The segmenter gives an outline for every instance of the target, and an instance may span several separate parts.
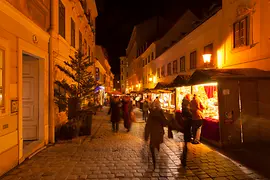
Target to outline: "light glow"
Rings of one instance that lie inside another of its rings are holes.
[[[151,78],[150,76],[149,81],[152,82],[153,80],[152,76]]]
[[[157,77],[155,75],[153,78],[153,83],[156,83],[157,81]]]
[[[221,49],[220,48],[217,52],[217,66],[218,68],[222,68],[223,64],[223,50]]]
[[[212,54],[204,54],[203,57],[204,63],[210,63]]]

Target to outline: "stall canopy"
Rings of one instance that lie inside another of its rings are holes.
[[[252,78],[270,78],[270,74],[269,71],[260,70],[255,68],[243,68],[241,69],[207,69],[197,70],[193,73],[188,82],[188,84],[192,85],[196,84],[214,82],[212,81],[217,81],[218,79],[222,79],[224,78],[229,79]]]
[[[189,75],[178,75],[173,81],[173,82],[169,84],[169,87],[179,87],[187,85],[190,77]]]
[[[169,87],[169,84],[168,83],[158,82],[154,89],[165,89]]]

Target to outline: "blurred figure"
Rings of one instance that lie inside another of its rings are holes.
[[[127,130],[127,132],[129,132],[131,127],[131,122],[132,124],[131,118],[132,104],[130,100],[130,97],[126,96],[124,98],[123,96],[123,101],[122,101],[123,103],[122,108],[123,112],[124,126]]]
[[[181,162],[184,167],[186,166],[187,152],[188,150],[187,143],[190,142],[191,138],[191,131],[192,121],[191,104],[191,96],[192,95],[188,94],[183,98],[182,103],[182,114],[184,122],[184,142],[183,153],[181,158]]]
[[[164,127],[168,125],[168,122],[166,118],[162,109],[159,101],[154,101],[152,104],[150,111],[149,117],[146,124],[145,129],[145,141],[148,141],[150,135],[150,152],[151,152],[154,169],[155,169],[156,165],[155,153],[155,149],[157,149],[159,152],[160,146],[160,144],[163,143],[164,129]]]
[[[200,100],[195,93],[191,102],[192,121],[192,129],[193,139],[192,143],[194,144],[198,144],[200,143],[201,127],[202,129],[203,119],[203,110],[205,109]]]
[[[114,132],[118,132],[119,128],[120,117],[121,103],[118,96],[114,97],[111,101],[111,103],[110,108],[108,114],[111,114],[112,130]]]
[[[149,107],[149,103],[147,99],[145,99],[143,103],[143,109],[142,107],[143,113],[143,121],[144,119],[146,123],[147,122],[148,116]]]

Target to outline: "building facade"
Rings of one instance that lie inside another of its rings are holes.
[[[94,56],[95,62],[94,60],[96,72],[96,79],[99,83],[99,84],[103,86],[105,91],[107,92],[111,92],[113,89],[113,82],[114,76],[112,72],[111,71],[111,66],[109,65],[108,58],[107,54],[105,49],[101,46],[96,45],[95,50]]]
[[[128,90],[126,89],[128,82],[127,78],[128,76],[128,65],[127,58],[125,56],[121,56],[123,57],[120,57],[120,80],[121,88],[121,92],[124,93],[128,92]]]
[[[128,84],[127,84],[126,88],[128,92],[133,91],[135,91],[141,88],[143,80],[143,64],[142,60],[140,56],[151,44],[153,42],[157,39],[163,36],[170,26],[164,18],[157,16],[152,18],[151,18],[140,24],[135,26],[132,33],[128,46],[126,50],[126,57],[128,64],[128,76],[127,80]],[[148,60],[149,61],[153,57],[149,55]]]
[[[48,45],[50,36],[47,31],[50,26],[50,0],[39,1],[35,0],[31,1],[21,0],[2,0],[0,3],[0,17],[1,21],[0,26],[0,90],[0,144],[0,176],[20,163],[34,151],[42,147],[48,143],[51,135],[49,129],[50,124],[48,115],[49,113],[48,90],[49,64]]]
[[[80,1],[70,0],[54,0],[56,1],[45,0],[41,1],[37,0],[2,0],[0,3],[0,17],[1,21],[0,26],[0,91],[0,151],[0,176],[22,162],[28,157],[49,143],[54,143],[54,131],[58,116],[57,117],[58,110],[54,103],[54,80],[60,80],[65,77],[55,68],[55,64],[63,65],[63,61],[68,61],[73,54],[78,50],[83,51],[86,57],[89,56],[89,60],[92,61],[95,44],[95,19],[97,15],[96,5],[94,0],[84,0]]]
[[[156,57],[156,59],[148,65],[144,67],[144,77],[148,75],[152,75],[150,79],[158,79],[150,82],[150,85],[145,84],[144,88],[154,88],[158,82],[170,83],[178,75],[191,75],[196,69],[209,68],[256,68],[264,70],[270,70],[269,57],[269,30],[268,32],[269,26],[264,16],[269,14],[269,2],[262,0],[252,1],[223,1],[222,8],[214,10],[209,17],[201,21],[200,25],[185,34],[178,42],[173,44],[164,51]],[[149,47],[144,53],[148,54],[152,51],[157,51],[158,47],[154,42]],[[205,64],[203,58],[202,54],[211,54],[211,60],[210,64]]]
[[[51,131],[54,135],[54,128],[60,123],[67,118],[65,114],[60,116],[58,107],[54,102],[54,92],[55,88],[54,81],[57,80],[62,80],[63,78],[69,80],[68,83],[73,83],[68,77],[55,66],[57,64],[63,66],[65,61],[70,61],[70,56],[74,58],[75,52],[80,51],[84,54],[85,58],[88,57],[90,61],[94,62],[95,35],[95,19],[97,16],[97,12],[96,5],[94,0],[85,0],[79,1],[71,0],[56,0],[52,1],[50,35],[51,35],[50,42],[50,52],[49,50],[50,58],[50,72],[52,72],[50,78],[50,98],[49,96],[50,108]],[[88,70],[94,72],[94,65],[93,68]],[[51,141],[54,142],[54,137],[51,137]]]

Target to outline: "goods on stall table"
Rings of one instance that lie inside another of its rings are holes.
[[[213,91],[213,92],[212,96],[214,96],[210,98],[209,99],[204,86],[202,85],[197,85],[193,87],[193,94],[196,94],[201,101],[205,108],[204,112],[203,112],[205,117],[209,117],[215,119],[219,119],[218,112],[218,106],[217,91]]]

